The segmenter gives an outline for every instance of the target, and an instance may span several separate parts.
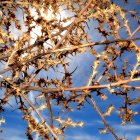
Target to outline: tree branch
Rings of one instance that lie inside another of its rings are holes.
[[[21,95],[26,99],[29,104],[37,114],[40,118],[43,124],[44,123],[46,127],[47,129],[48,127],[48,129],[52,134],[55,138],[56,140],[60,140],[59,139],[55,133],[53,132],[52,128],[48,125],[40,114],[39,112],[31,102],[23,92],[21,92]]]
[[[46,101],[49,112],[50,116],[50,120],[51,128],[54,128],[53,123],[53,115],[51,106],[50,101],[48,95],[49,94],[45,94]]]
[[[16,87],[16,85],[15,84],[8,80],[4,78],[0,75],[0,79],[1,78],[11,85],[14,89],[15,87],[14,91],[15,90],[18,88],[20,91],[20,93],[25,99],[37,114],[40,118],[43,124],[44,123],[46,127],[47,129],[48,127],[48,129],[56,139],[56,140],[60,140],[59,139],[55,133],[53,132],[52,128],[48,125],[40,114],[39,112],[28,98],[24,93],[22,90],[23,90],[23,89],[19,87],[20,88]]]
[[[31,90],[38,91],[46,93],[58,92],[67,91],[75,91],[79,92],[85,90],[100,89],[111,87],[118,86],[129,83],[129,82],[140,81],[140,78],[136,78],[134,79],[121,80],[119,81],[114,83],[102,85],[85,86],[81,87],[77,87],[63,88],[65,89],[59,88],[47,88],[43,87],[29,86],[25,86],[27,87],[23,86],[20,88],[25,89]]]
[[[110,128],[103,115],[96,104],[92,97],[90,97],[91,103],[92,101],[93,106],[97,111],[100,116],[106,127],[112,134],[116,139],[116,140],[120,140],[116,134],[114,133],[113,129]]]
[[[110,44],[111,43],[122,42],[133,41],[140,40],[140,37],[136,38],[132,38],[134,39],[129,38],[125,39],[119,39],[108,41],[99,41],[86,44],[75,46],[65,48],[59,49],[55,48],[55,50],[49,50],[45,53],[40,54],[36,56],[35,55],[35,59],[39,58],[45,55],[54,53],[59,52],[71,51],[77,49],[91,46],[98,45]],[[9,57],[11,53],[7,53],[9,54],[1,55],[0,56],[0,60],[2,60]],[[21,52],[23,50],[24,51],[37,45],[39,43],[36,43],[34,44],[29,47],[22,49],[21,48]],[[32,57],[31,59],[33,59]]]
[[[99,45],[108,44],[118,42],[124,42],[131,41],[140,40],[140,38],[136,38],[132,39],[120,39],[109,41],[103,41],[95,42],[87,44],[80,45],[71,47],[69,47],[61,49],[50,50],[45,53],[42,53],[36,56],[35,56],[32,58],[26,61],[25,64],[26,64],[40,58],[45,55],[54,53],[59,52],[71,51],[79,48],[90,47],[88,46]],[[1,72],[0,70],[0,74],[2,74],[17,67],[22,66],[19,64],[17,64],[13,66],[2,70]],[[6,56],[1,55],[0,58],[1,61],[1,58],[6,58]]]

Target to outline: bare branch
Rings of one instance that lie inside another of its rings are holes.
[[[65,91],[79,91],[79,92],[84,90],[101,89],[111,87],[118,86],[129,83],[129,82],[140,81],[140,78],[134,78],[136,79],[132,79],[122,80],[114,83],[102,85],[95,85],[91,86],[79,87],[63,88],[64,89],[60,88],[49,88],[41,87],[29,86],[25,87],[23,86],[20,88],[25,89],[31,90],[38,91],[46,93],[58,92]]]
[[[92,97],[90,97],[91,103],[92,101],[93,106],[97,111],[100,116],[106,127],[112,134],[116,139],[116,140],[120,140],[116,134],[115,134],[113,129],[110,128],[103,115],[96,104]]]

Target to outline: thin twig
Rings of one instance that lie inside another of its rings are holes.
[[[48,129],[52,134],[55,138],[56,140],[60,140],[59,139],[55,133],[53,132],[52,128],[48,125],[40,114],[39,112],[32,103],[22,91],[21,94],[25,99],[26,99],[29,104],[37,114],[40,118],[42,122],[45,124],[46,128],[48,128]],[[44,123],[44,122],[45,122],[46,123]]]
[[[109,63],[104,71],[100,76],[96,82],[97,83],[99,83],[102,78],[103,78],[105,74],[109,69],[112,65],[114,62],[116,58],[117,60],[118,55],[116,55],[116,57]]]
[[[124,39],[119,39],[108,41],[99,41],[86,44],[75,46],[65,48],[59,49],[55,48],[55,50],[48,50],[47,52],[37,55],[35,59],[40,58],[40,57],[45,55],[54,53],[59,52],[71,51],[79,48],[81,48],[97,45],[101,45],[115,43],[120,42],[124,42],[133,41],[140,40],[140,37],[136,38],[130,39],[132,38]],[[0,56],[0,60],[2,60],[9,57],[11,53],[7,53],[9,54],[1,55]],[[34,46],[35,46],[39,43],[36,43],[32,45],[31,48]],[[26,49],[24,47],[23,52],[25,50],[30,48],[31,47],[27,47]]]
[[[80,12],[78,15],[78,17],[76,17],[74,21],[72,23],[67,30],[67,31],[61,39],[60,42],[59,40],[55,47],[55,49],[59,48],[59,47],[64,40],[67,36],[71,30],[73,26],[77,23],[79,18],[90,5],[92,1],[93,0],[90,0],[86,5]]]
[[[140,87],[132,86],[127,85],[123,85],[123,87],[128,88],[136,89],[140,90]]]
[[[137,33],[139,29],[140,31],[140,26],[131,34],[130,38],[132,38],[136,33],[136,31]]]
[[[90,94],[89,97],[94,107],[97,111],[105,125],[108,130],[109,128],[109,130],[117,140],[120,140],[114,132],[113,129],[111,129],[104,118],[103,114],[102,114],[94,100]],[[90,77],[89,81],[87,85],[87,87],[89,87],[94,77],[95,71],[97,67],[97,65],[94,70],[93,68],[93,71]]]
[[[45,98],[46,98],[47,105],[49,112],[50,116],[50,120],[51,128],[54,128],[53,123],[53,115],[51,106],[50,101],[48,95],[49,94],[45,94]]]
[[[118,81],[117,68],[116,68],[113,60],[113,65],[114,73],[116,81]]]
[[[20,91],[20,93],[25,99],[33,109],[37,114],[40,118],[42,122],[45,124],[46,128],[48,128],[48,129],[56,139],[56,140],[60,140],[59,139],[55,133],[53,132],[52,128],[48,125],[40,114],[39,112],[28,98],[24,93],[22,90],[23,90],[23,89],[19,87],[20,88],[16,87],[17,86],[15,84],[10,81],[2,77],[0,74],[0,78],[3,78],[3,80],[4,80],[8,83],[14,88],[16,88],[14,87],[18,88]],[[17,89],[15,89],[15,90],[16,90]],[[44,122],[45,122],[46,123],[44,123]]]
[[[134,104],[132,105],[136,104],[135,105],[139,103],[140,103],[140,98],[137,99],[132,101],[130,101],[126,102],[130,105]]]
[[[115,134],[113,129],[110,128],[103,115],[96,104],[92,97],[90,97],[91,103],[92,101],[93,106],[97,111],[100,116],[106,127],[112,134],[116,139],[116,140],[120,140],[116,134]]]
[[[60,92],[65,91],[78,91],[76,92],[80,91],[78,92],[85,90],[100,89],[111,87],[123,85],[121,86],[125,86],[122,84],[127,84],[127,83],[136,81],[140,81],[140,78],[136,78],[134,79],[120,80],[120,81],[109,84],[100,85],[86,86],[81,87],[77,87],[63,88],[64,89],[60,88],[47,88],[43,87],[29,86],[27,87],[23,86],[20,88],[25,89],[31,90],[38,91],[46,93]]]
[[[45,53],[43,53],[33,57],[33,58],[30,59],[23,63],[26,64],[35,60],[39,58],[40,58],[45,55],[54,53],[58,52],[62,52],[74,50],[80,48],[87,47],[95,45],[100,45],[113,43],[118,42],[124,42],[131,41],[140,40],[140,38],[136,38],[132,39],[120,39],[109,41],[94,42],[93,43],[85,44],[77,46],[70,47],[61,49],[59,49],[48,51]],[[2,74],[9,71],[10,70],[11,70],[22,65],[23,64],[17,64],[13,66],[2,70],[1,72],[0,70],[0,74]],[[1,55],[0,58],[0,60],[5,56]]]
[[[86,86],[80,87],[76,87],[62,88],[64,89],[60,88],[49,88],[41,87],[26,85],[21,85],[20,89],[25,90],[23,89],[38,91],[46,93],[58,92],[65,91],[75,91],[79,92],[85,90],[100,89],[111,87],[118,86],[122,86],[128,88],[133,88],[140,89],[140,87],[137,87],[125,85],[122,84],[126,84],[130,82],[140,81],[140,78],[133,78],[135,79],[120,80],[120,81],[109,84],[100,85]]]
[[[41,38],[37,38],[36,42],[33,44],[29,46],[18,50],[17,53],[21,53],[26,51],[35,47],[41,42],[46,42],[46,38],[41,39],[43,38],[39,39]],[[0,60],[4,60],[6,58],[10,57],[11,53],[10,51],[9,53],[2,55],[0,55]],[[58,32],[56,34],[52,34],[52,37],[59,35],[62,31],[66,30],[71,24],[67,25],[69,26],[64,27]]]

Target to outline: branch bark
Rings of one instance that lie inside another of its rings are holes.
[[[35,55],[36,59],[48,54],[50,54],[58,52],[71,51],[77,49],[91,46],[100,45],[109,44],[119,42],[124,42],[133,41],[140,40],[140,37],[136,38],[132,38],[134,39],[129,38],[125,39],[119,39],[108,41],[99,41],[86,44],[75,46],[65,48],[59,49],[55,48],[55,50],[50,50],[45,53],[40,54],[36,56]],[[7,53],[9,54],[1,55],[0,56],[0,60],[2,60],[9,57],[11,53]],[[39,43],[36,43],[34,44],[29,47],[22,49],[20,50],[23,51],[24,51],[30,48],[34,47]]]
[[[59,88],[47,88],[43,87],[29,86],[23,86],[20,88],[25,89],[31,90],[38,91],[46,93],[58,92],[67,91],[75,91],[79,92],[85,90],[86,90],[101,89],[111,87],[118,86],[129,83],[129,82],[140,81],[140,78],[134,78],[136,79],[132,79],[122,80],[114,83],[101,85],[86,86],[81,87],[77,87],[63,88],[65,89]]]
[[[18,88],[20,91],[21,97],[22,95],[32,108],[37,114],[40,118],[43,124],[44,122],[45,125],[47,129],[48,127],[48,129],[52,134],[56,140],[60,140],[59,139],[56,134],[55,134],[53,130],[45,121],[39,112],[28,98],[24,93],[22,90],[23,90],[23,89],[19,87],[20,88],[16,87],[16,85],[15,84],[8,80],[4,78],[0,75],[0,78],[4,79],[4,80],[14,88],[16,88],[13,90],[16,90]]]
[[[103,41],[95,42],[87,44],[85,44],[77,46],[70,47],[66,48],[60,49],[51,50],[45,53],[40,54],[36,56],[35,56],[32,58],[26,61],[25,64],[26,64],[40,58],[45,55],[54,53],[58,52],[62,52],[74,50],[80,48],[81,48],[97,45],[101,45],[113,43],[118,42],[124,42],[131,41],[140,40],[140,36],[139,38],[129,39],[120,39],[109,41]],[[9,67],[7,68],[2,70],[1,72],[0,70],[0,74],[2,74],[11,70],[17,67],[22,66],[18,64],[19,65],[15,65],[11,67]],[[1,61],[3,58],[7,58],[8,56],[9,55],[4,56],[6,55],[1,55],[0,58]]]
[[[114,133],[113,129],[110,128],[103,115],[98,107],[92,97],[90,97],[91,103],[92,101],[93,106],[97,111],[100,116],[106,127],[112,134],[116,139],[116,140],[120,140],[116,134]]]

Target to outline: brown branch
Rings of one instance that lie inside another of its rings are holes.
[[[131,41],[140,40],[140,37],[131,39],[130,38],[126,39],[118,39],[110,41],[102,41],[94,42],[86,44],[76,46],[70,47],[65,48],[61,49],[54,50],[49,52],[49,51],[46,53],[50,53],[61,52],[74,50],[80,48],[92,46],[97,45],[101,45],[114,43],[121,42],[126,42]]]
[[[2,70],[1,72],[0,70],[0,75],[9,71],[19,66],[20,65],[16,66],[18,65],[13,65],[15,66],[9,67],[7,68]]]
[[[67,36],[71,30],[72,28],[77,22],[79,18],[90,5],[92,1],[93,0],[90,0],[86,5],[80,12],[78,15],[79,16],[75,18],[75,19],[71,24],[67,30],[67,31],[61,39],[60,42],[59,40],[55,47],[56,50],[61,44]]]
[[[20,2],[8,1],[1,1],[0,3],[3,4],[16,4],[14,3],[19,4],[23,4],[21,5],[25,4],[23,5],[28,4],[29,5],[31,3],[27,2]]]
[[[140,87],[133,86],[123,85],[123,87],[128,88],[136,89],[140,90]]]
[[[15,84],[8,80],[4,78],[0,75],[0,79],[1,78],[4,80],[14,88],[14,92],[17,88],[20,90],[20,93],[25,99],[37,114],[40,118],[43,124],[44,123],[46,127],[47,129],[48,127],[48,129],[52,134],[54,137],[55,138],[57,139],[55,140],[59,140],[59,139],[55,133],[53,132],[52,128],[48,125],[40,114],[39,112],[28,98],[24,93],[22,90],[23,90],[22,87],[18,87],[20,88],[16,87],[16,85]]]
[[[131,34],[130,38],[132,38],[136,33],[136,31],[137,33],[139,29],[140,31],[140,26]]]
[[[79,92],[85,90],[100,89],[111,87],[123,85],[124,86],[123,84],[127,84],[127,83],[136,81],[140,81],[140,78],[134,78],[136,79],[132,79],[122,80],[114,83],[102,85],[85,86],[81,87],[77,87],[63,88],[65,89],[59,88],[47,88],[43,87],[29,86],[23,86],[20,88],[25,89],[31,90],[38,91],[46,93],[58,92],[67,91],[75,91]]]
[[[115,134],[113,129],[110,128],[103,115],[98,107],[92,97],[90,97],[91,103],[92,101],[93,106],[97,111],[100,116],[106,127],[112,134],[116,139],[116,140],[120,140],[116,134]]]
[[[133,101],[128,101],[127,103],[131,105],[134,104],[132,105],[136,104],[135,105],[139,103],[140,103],[140,98],[137,99]]]
[[[44,63],[39,67],[41,68],[38,68],[34,74],[32,76],[28,82],[25,86],[27,86],[31,84],[29,83],[33,83],[32,82],[37,75],[42,69],[45,65],[45,63]]]
[[[117,82],[109,84],[100,85],[86,86],[81,87],[77,87],[63,88],[65,89],[59,88],[51,88],[39,87],[35,86],[23,85],[20,86],[20,89],[24,90],[24,89],[37,91],[47,93],[57,92],[68,91],[75,91],[80,92],[84,90],[100,89],[111,87],[118,86],[122,86],[128,88],[140,89],[140,87],[137,87],[125,85],[122,84],[126,84],[130,82],[140,81],[140,78],[135,78],[133,79],[121,80]]]
[[[40,38],[42,39],[38,38],[35,43],[29,46],[18,50],[17,52],[18,54],[18,52],[21,53],[28,50],[33,48],[37,46],[40,42],[45,42],[46,39],[44,38],[45,39]],[[6,58],[10,57],[11,53],[10,51],[9,53],[2,55],[0,55],[0,60],[4,60]],[[70,24],[67,26],[62,28],[58,33],[54,34],[52,34],[52,37],[59,35],[62,31],[66,30],[71,24]]]
[[[136,38],[132,39],[120,39],[109,41],[105,41],[95,42],[87,44],[85,44],[77,46],[70,47],[61,49],[52,50],[48,51],[45,53],[40,54],[36,56],[35,56],[32,58],[26,61],[25,64],[26,64],[35,60],[39,58],[40,58],[45,55],[54,53],[58,52],[62,52],[74,50],[80,48],[87,47],[95,45],[100,45],[113,43],[118,42],[122,42],[131,41],[140,40],[140,38]],[[16,65],[15,65],[11,67],[5,69],[1,71],[0,70],[0,74],[2,74],[19,66],[22,66],[18,64]],[[0,60],[5,56],[1,55],[0,58]]]
[[[128,29],[130,37],[131,39],[133,37],[136,32],[140,29],[140,25],[132,34],[130,28]],[[134,43],[136,42],[132,42],[133,46],[134,44],[134,50],[135,48],[136,52],[140,52],[140,51],[139,47]],[[128,25],[127,27],[129,27]]]
[[[110,67],[113,65],[114,65],[114,62],[118,58],[120,52],[117,53],[116,56],[113,58],[113,60],[107,65],[106,69],[104,71],[100,76],[96,82],[98,84],[102,78],[103,78],[106,72],[109,70]],[[115,70],[115,69],[114,69]],[[117,74],[117,73],[116,74]],[[117,75],[116,76],[117,76]]]
[[[47,129],[48,128],[49,131],[50,131],[56,140],[59,140],[59,138],[57,137],[57,135],[53,132],[52,128],[46,123],[42,116],[40,115],[39,111],[35,107],[32,103],[22,91],[21,94],[26,99],[29,104],[37,114],[40,118],[43,124],[44,123]],[[45,123],[44,122],[45,122]]]
[[[8,53],[4,55],[0,55],[0,60],[4,60],[6,58],[10,57],[10,54],[12,53]]]
[[[74,24],[75,24],[78,19],[77,17],[69,27],[66,33],[65,34],[57,44],[56,43],[55,49],[57,49],[61,44],[68,34],[72,28]],[[50,103],[48,99],[47,94],[46,96],[47,104],[49,108],[50,115],[51,119],[51,125],[53,129],[53,117]],[[81,16],[86,9],[88,8],[92,1],[93,0],[90,0],[86,6],[81,10],[78,16]],[[33,79],[37,74],[35,73],[32,77],[30,81],[27,83],[31,83],[31,82]],[[44,65],[44,64],[40,67],[42,68]],[[24,86],[26,87],[29,85]]]
[[[112,43],[121,42],[133,41],[140,40],[140,37],[136,38],[130,39],[132,38],[124,39],[118,39],[110,41],[99,41],[86,44],[76,46],[64,48],[61,49],[49,50],[45,53],[40,54],[34,57],[34,59],[40,58],[41,57],[45,55],[54,53],[59,52],[71,51],[79,48],[81,48],[97,45],[101,45],[108,44]],[[11,53],[4,55],[0,55],[0,60],[2,60],[9,57]],[[34,44],[29,47],[22,49],[20,50],[23,51],[24,51],[37,45],[39,43],[36,43]],[[33,59],[32,57],[30,60]]]
[[[21,49],[16,52],[19,53],[17,52],[21,53],[22,53],[22,52],[27,50],[30,49],[34,48],[35,47],[39,44],[40,40],[38,39],[35,43],[27,47]],[[2,60],[6,58],[10,57],[11,53],[10,51],[8,54],[2,55],[0,56],[0,60]],[[46,39],[42,40],[45,41],[45,40]]]
[[[102,73],[96,82],[98,84],[100,81],[104,76],[106,72],[107,72],[114,62],[114,60],[119,56],[117,56],[112,60],[113,61],[109,63],[111,64],[107,65],[107,66],[103,73]]]
[[[68,34],[72,28],[75,23],[77,22],[78,18],[75,18],[75,19],[72,23],[67,30],[67,31],[63,37],[62,37],[60,41],[58,41],[58,42],[54,48],[57,49],[61,44]],[[47,54],[50,54],[48,52],[46,53],[44,53],[40,55],[38,55],[33,58],[29,60],[26,60],[28,61],[24,63],[28,63],[35,60],[36,59],[37,59]],[[93,0],[90,0],[87,4],[80,12],[78,16],[81,16],[86,9],[88,8],[92,1]],[[0,74],[2,74],[8,71],[13,69],[13,67],[11,68],[12,67],[5,69],[1,71],[0,70]],[[36,42],[36,43],[32,45],[29,47],[28,47],[28,49],[33,47],[37,45],[39,42]],[[6,57],[6,56],[2,56],[4,55],[0,56],[0,60],[1,60]],[[22,51],[27,49],[27,48],[23,48],[25,49],[22,49]],[[8,57],[8,54],[7,56]]]
[[[46,101],[49,112],[50,116],[50,120],[51,128],[54,128],[53,123],[53,115],[51,106],[50,101],[48,95],[49,94],[45,94]]]
[[[116,81],[118,81],[117,68],[116,68],[113,60],[113,65],[114,73]]]
[[[110,128],[103,115],[99,109],[93,98],[92,98],[90,94],[89,97],[93,105],[93,106],[97,111],[101,118],[104,123],[104,124],[106,127],[112,134],[117,140],[120,140],[116,134],[114,133],[113,129]],[[89,88],[89,84],[90,85],[92,81],[94,76],[94,71],[96,70],[93,70],[93,72],[91,76],[87,85]]]

